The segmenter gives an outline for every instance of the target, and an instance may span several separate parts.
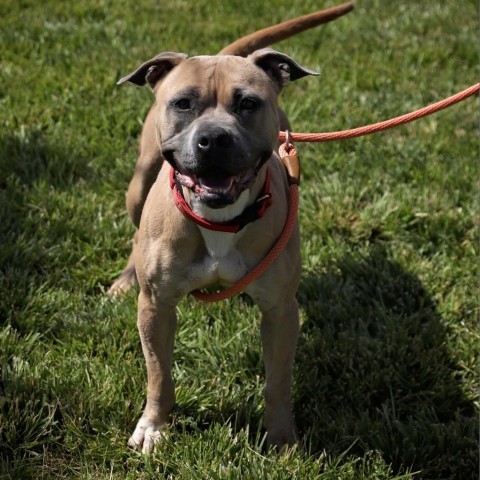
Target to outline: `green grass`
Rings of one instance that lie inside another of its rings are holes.
[[[79,2],[4,0],[0,3],[0,392],[0,477],[7,479],[81,478],[86,479],[464,479],[477,479],[478,377],[478,99],[472,99],[421,121],[372,137],[320,145],[298,145],[304,171],[301,195],[303,278],[298,295],[303,323],[295,370],[295,411],[302,437],[301,448],[283,457],[266,451],[261,423],[263,373],[258,332],[258,313],[243,297],[207,306],[189,298],[181,303],[174,365],[178,399],[168,439],[151,458],[129,451],[125,445],[143,406],[146,375],[135,323],[136,302],[134,293],[119,301],[108,300],[104,294],[125,263],[133,230],[125,214],[124,193],[133,170],[139,132],[153,95],[146,89],[114,86],[117,79],[160,51],[169,50],[198,54],[214,53],[242,34],[286,18],[334,4],[310,1],[214,1],[86,0]],[[303,79],[288,87],[281,102],[297,131],[328,131],[352,127],[395,116],[446,97],[478,81],[478,5],[472,1],[364,0],[345,18],[276,45],[306,67],[322,71],[321,77]]]

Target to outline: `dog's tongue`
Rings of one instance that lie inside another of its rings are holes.
[[[228,191],[232,187],[234,180],[234,176],[227,177],[219,175],[212,174],[202,175],[202,176],[198,178],[199,183],[201,187],[207,190],[216,191]]]

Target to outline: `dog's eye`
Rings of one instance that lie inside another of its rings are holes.
[[[174,102],[175,107],[180,110],[190,110],[191,106],[190,101],[188,98],[183,98]]]
[[[259,103],[254,99],[246,97],[241,100],[239,105],[239,109],[243,111],[252,112],[258,108]]]

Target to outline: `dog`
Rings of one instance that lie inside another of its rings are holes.
[[[175,309],[181,298],[193,291],[215,285],[230,286],[258,264],[274,244],[285,224],[290,199],[287,173],[278,154],[278,131],[288,126],[288,121],[278,106],[278,96],[289,82],[316,73],[300,65],[287,55],[267,48],[256,49],[264,43],[273,43],[274,37],[258,33],[243,43],[238,41],[217,55],[189,57],[183,53],[164,52],[149,60],[118,82],[151,86],[156,100],[147,117],[141,139],[140,154],[127,196],[127,207],[130,217],[138,228],[127,268],[112,288],[114,292],[127,289],[138,281],[140,288],[138,303],[138,325],[148,376],[146,407],[127,444],[148,454],[161,438],[175,401],[175,395],[171,369],[176,322]],[[298,222],[285,248],[268,269],[244,290],[259,307],[262,314],[261,331],[266,378],[264,423],[267,431],[267,444],[281,448],[296,443],[297,431],[293,415],[291,388],[293,364],[299,329],[298,305],[295,297],[301,274],[300,239]],[[294,33],[280,29],[276,38]],[[178,201],[188,210],[178,209]]]
[[[164,159],[163,158],[156,137],[155,121],[156,121],[155,105],[153,105],[144,122],[140,142],[140,147],[133,177],[129,184],[126,199],[127,212],[134,225],[138,229],[144,204],[151,187],[157,177]],[[332,8],[311,13],[257,31],[238,39],[220,51],[217,55],[226,55],[247,56],[255,51],[286,39],[313,27],[332,21],[352,11],[355,3],[351,1]],[[135,234],[133,240],[133,248],[125,268],[109,289],[108,296],[119,296],[137,285],[134,254],[137,235]],[[287,118],[279,108],[280,121],[282,130],[289,129],[289,124]]]

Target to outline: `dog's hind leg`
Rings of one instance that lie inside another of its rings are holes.
[[[112,297],[119,296],[127,292],[136,286],[138,282],[136,273],[135,264],[135,251],[138,239],[138,231],[136,231],[132,241],[132,249],[126,266],[118,278],[114,282],[108,290],[107,294]]]

